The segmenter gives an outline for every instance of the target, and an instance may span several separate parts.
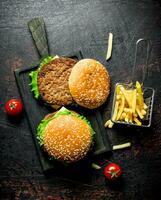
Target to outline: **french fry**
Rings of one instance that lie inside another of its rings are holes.
[[[108,45],[106,57],[106,62],[110,57],[111,59],[112,51],[113,37],[113,34],[111,33],[109,33],[108,41]]]
[[[144,102],[143,108],[146,110],[148,107]]]
[[[105,124],[104,125],[105,127],[112,128],[114,124],[111,120],[107,120]]]
[[[132,123],[133,117],[132,118],[132,113],[133,113],[131,109],[128,113],[129,122]]]
[[[98,170],[101,169],[101,166],[97,165],[96,163],[92,163],[91,167],[94,169]]]
[[[140,126],[143,124],[135,117],[134,118],[134,123],[135,121],[137,125]]]
[[[136,112],[134,113],[133,114],[134,117],[138,117],[138,115]]]
[[[115,121],[117,116],[118,108],[119,102],[117,101],[116,100],[114,112],[112,118],[113,121]]]
[[[132,105],[132,113],[135,113],[136,105],[136,98],[137,96],[136,89],[134,89],[133,92]]]
[[[146,110],[142,109],[141,112],[141,113],[143,116],[146,115]]]
[[[116,88],[116,94],[120,94],[121,88],[122,86],[121,85],[117,85]],[[121,91],[121,93],[122,93],[122,92]]]
[[[126,114],[125,121],[125,122],[129,122],[128,114]]]
[[[136,106],[136,111],[138,115],[140,118],[141,119],[145,118],[144,117],[141,112],[138,106]]]
[[[107,127],[112,128],[114,124],[111,120],[110,120],[109,126]]]
[[[124,89],[125,90],[121,89],[122,92],[129,107],[131,108],[132,106],[133,92],[132,90],[128,90]]]
[[[118,121],[123,121],[124,119],[123,115],[121,113],[120,119],[119,117]]]
[[[120,100],[121,99],[121,95],[119,94],[116,95],[116,100]]]
[[[144,104],[143,93],[141,84],[137,81],[136,82],[136,88],[138,96],[137,97],[138,103],[140,107],[141,110],[144,106]]]
[[[126,113],[124,111],[121,116],[124,120],[126,116]]]
[[[126,113],[130,112],[130,108],[125,107],[125,108],[122,110]]]
[[[126,148],[131,146],[131,144],[132,143],[129,142],[125,143],[117,145],[113,145],[112,149],[115,150]]]
[[[111,120],[107,120],[105,124],[103,125],[106,127],[108,127]]]
[[[121,96],[121,104],[118,110],[118,114],[117,115],[116,120],[119,120],[122,113],[124,109],[125,103],[125,98],[122,94]]]

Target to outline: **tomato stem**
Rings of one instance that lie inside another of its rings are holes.
[[[9,105],[11,109],[15,109],[15,104],[11,103]]]

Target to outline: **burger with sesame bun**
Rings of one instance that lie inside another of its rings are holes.
[[[91,126],[90,122],[83,116],[73,111],[68,110],[64,107],[63,107],[58,111],[50,114],[45,117],[40,123],[37,129],[37,138],[39,143],[47,153],[50,157],[56,160],[67,163],[73,163],[82,159],[85,157],[91,148],[93,141],[94,135],[95,133]]]
[[[76,63],[72,69],[70,74],[68,83],[69,85],[69,89],[72,96],[76,103],[82,106],[87,108],[92,109],[96,108],[102,105],[106,100],[109,95],[110,89],[110,77],[108,72],[104,66],[98,61],[93,59],[82,59]]]

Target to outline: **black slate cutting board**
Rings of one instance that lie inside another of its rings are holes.
[[[28,120],[31,130],[35,144],[38,154],[42,168],[44,172],[48,170],[53,168],[55,166],[55,162],[50,160],[48,157],[40,147],[37,141],[36,134],[36,130],[38,125],[45,115],[50,113],[53,112],[53,109],[47,106],[45,106],[43,102],[35,100],[29,86],[30,80],[29,74],[32,70],[36,70],[38,66],[33,66],[35,67],[29,67],[21,69],[16,69],[15,72],[15,76],[19,90],[25,109]],[[74,107],[69,107],[69,108],[74,110],[87,117],[91,123],[96,133],[95,138],[95,143],[93,148],[90,154],[90,157],[92,154],[92,160],[94,156],[106,153],[111,151],[110,141],[109,143],[108,138],[102,119],[101,114],[99,110],[91,110],[91,111],[78,106]],[[83,58],[81,51],[79,51],[79,52],[68,55],[68,57],[79,60]]]

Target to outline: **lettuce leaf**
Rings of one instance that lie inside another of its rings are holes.
[[[38,88],[37,82],[38,70],[30,72],[29,76],[31,77],[31,81],[29,85],[31,86],[31,90],[34,94],[34,96],[37,100],[40,96],[40,94]]]
[[[37,137],[39,145],[42,146],[43,144],[43,133],[46,126],[52,119],[53,118],[48,118],[50,119],[43,119],[40,123],[37,129]]]
[[[31,79],[31,81],[29,85],[31,86],[31,90],[34,94],[34,97],[37,99],[41,98],[40,97],[40,95],[37,83],[38,72],[40,71],[42,67],[52,61],[54,59],[59,57],[57,56],[52,57],[54,56],[49,56],[45,58],[41,60],[41,61],[37,70],[30,72],[29,75]]]
[[[53,56],[55,57],[51,56],[47,56],[47,57],[42,59],[40,62],[38,70],[40,70],[43,66],[47,64],[51,61],[56,58],[58,58],[58,56]]]
[[[43,119],[40,123],[37,129],[37,136],[38,142],[40,145],[41,147],[43,144],[43,140],[44,132],[45,128],[49,122],[53,119],[63,115],[66,115],[75,116],[81,119],[86,123],[89,125],[90,129],[91,137],[93,141],[95,133],[95,132],[92,127],[90,123],[87,118],[82,115],[73,113],[69,110],[64,107],[62,107],[55,115],[48,119]]]

